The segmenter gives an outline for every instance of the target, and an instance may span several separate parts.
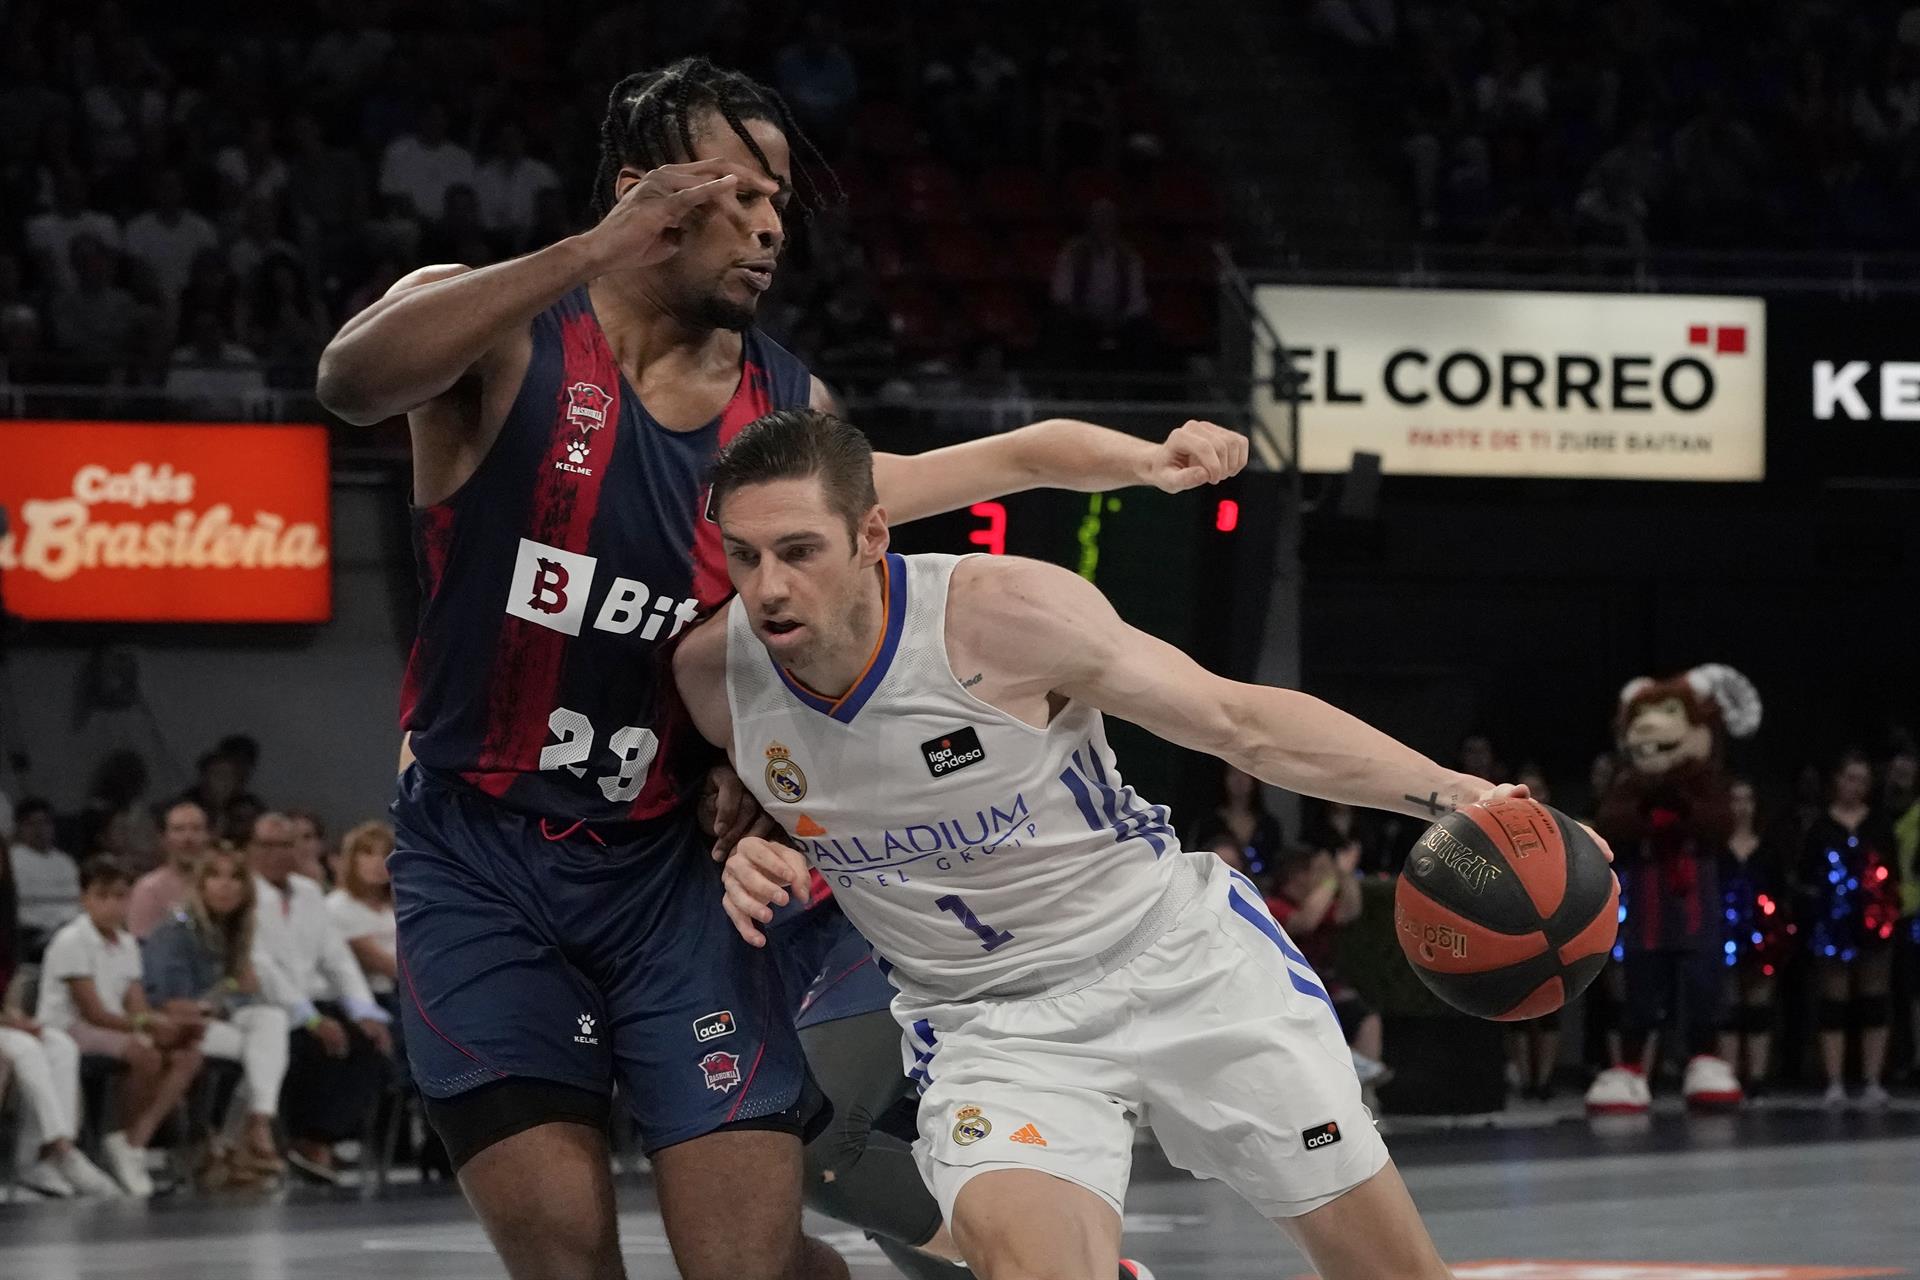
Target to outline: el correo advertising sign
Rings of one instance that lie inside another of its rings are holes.
[[[1258,288],[1259,303],[1301,385],[1301,464],[1309,472],[1345,472],[1355,452],[1378,453],[1386,474],[1754,482],[1765,475],[1766,306],[1760,298],[1297,287],[1270,285]],[[1271,427],[1284,431],[1284,407],[1263,387],[1256,405]]]
[[[35,621],[322,622],[330,617],[330,509],[328,439],[323,427],[252,424],[193,425],[55,421],[0,422],[0,506],[7,514],[6,534],[0,537],[0,583],[8,612]]]

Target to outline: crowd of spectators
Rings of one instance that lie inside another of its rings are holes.
[[[153,388],[192,414],[245,414],[271,390],[310,390],[317,354],[338,324],[414,267],[437,260],[484,264],[550,243],[581,228],[609,88],[626,73],[698,51],[777,85],[832,172],[816,171],[825,206],[796,222],[779,292],[765,308],[771,328],[824,368],[871,385],[898,368],[968,369],[979,363],[1174,360],[1208,342],[1205,182],[1170,162],[1130,47],[1132,19],[1120,0],[1022,5],[1003,0],[944,11],[897,5],[842,23],[833,6],[725,2],[673,11],[650,3],[546,5],[537,22],[514,5],[433,0],[330,0],[317,6],[199,5],[192,18],[110,0],[6,5],[0,139],[0,384],[109,384]]]
[[[1920,1083],[1920,750],[1908,734],[1897,731],[1878,755],[1847,749],[1825,765],[1805,764],[1780,788],[1737,775],[1730,784],[1731,833],[1704,874],[1705,962],[1718,970],[1719,1054],[1731,1064],[1751,1097],[1783,1082],[1816,1087],[1829,1107],[1886,1105],[1889,1082]],[[1361,913],[1360,885],[1397,876],[1425,823],[1336,803],[1304,802],[1302,832],[1291,838],[1251,777],[1227,767],[1215,797],[1187,832],[1188,847],[1210,850],[1256,882],[1329,988],[1362,1074],[1383,1082],[1393,1045],[1382,1043],[1380,1021],[1341,969],[1336,939]],[[1565,1085],[1568,1070],[1606,1065],[1617,1052],[1624,991],[1621,948],[1588,995],[1584,1062],[1561,1063],[1559,1041],[1567,1012],[1521,1024],[1511,1031],[1509,1084],[1524,1096],[1544,1101]],[[1508,765],[1483,734],[1461,741],[1452,763],[1473,776],[1526,783],[1532,796],[1592,823],[1613,783],[1618,765],[1612,751],[1595,756],[1588,777],[1556,789],[1536,764]],[[1650,1056],[1641,1069],[1656,1073],[1672,1063]],[[1889,1056],[1896,1041],[1907,1049],[1905,1062]],[[1682,1037],[1675,1034],[1665,1053],[1680,1054]],[[1630,887],[1627,863],[1615,863]]]
[[[144,784],[100,798],[62,823],[43,799],[0,805],[0,820],[11,818],[8,856],[0,861],[0,1098],[8,1076],[20,1098],[11,1132],[11,1181],[46,1196],[147,1196],[155,1191],[149,1149],[167,1142],[193,1155],[191,1167],[166,1166],[202,1188],[255,1185],[294,1170],[318,1183],[339,1181],[342,1144],[360,1142],[405,1105],[406,1070],[395,996],[395,921],[386,865],[393,838],[384,822],[363,822],[333,846],[316,814],[270,811],[248,788],[259,750],[251,738],[235,735],[202,756],[194,786],[159,805],[144,797]]]
[[[1726,0],[1679,6],[1634,0],[1598,7],[1559,0],[1493,0],[1440,4],[1417,0],[1319,0],[1310,10],[1327,43],[1342,46],[1388,95],[1379,116],[1383,146],[1396,147],[1423,234],[1436,239],[1522,250],[1689,248],[1888,250],[1910,247],[1920,179],[1920,7],[1901,0],[1840,4]]]

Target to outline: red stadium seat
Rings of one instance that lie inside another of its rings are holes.
[[[890,102],[869,102],[857,109],[851,125],[851,134],[857,149],[882,160],[895,160],[913,153],[919,146],[918,129],[913,115],[904,107]]]
[[[924,238],[926,260],[935,276],[945,280],[971,281],[996,279],[1005,276],[1006,266],[1003,252],[981,232],[965,226],[939,226],[926,229]]]
[[[978,333],[1013,351],[1028,351],[1039,345],[1040,327],[1035,300],[1027,294],[1006,285],[994,285],[974,290],[968,297],[968,313]]]
[[[959,339],[951,302],[941,300],[928,290],[910,287],[896,292],[888,302],[894,340],[903,355],[923,357],[953,350]]]
[[[892,200],[885,184],[875,180],[870,171],[862,167],[849,166],[835,174],[847,200],[849,216],[857,222],[864,223],[891,219],[893,215]]]
[[[950,169],[931,161],[917,161],[900,166],[893,181],[893,196],[898,213],[910,222],[939,224],[968,221],[970,212],[970,203],[958,177]]]
[[[1167,236],[1142,234],[1135,239],[1141,254],[1146,277],[1151,282],[1169,282],[1189,286],[1209,283],[1215,279],[1216,268],[1210,242],[1196,231],[1184,231]]]
[[[1221,214],[1210,176],[1201,170],[1183,166],[1164,166],[1159,168],[1148,182],[1146,208],[1140,211],[1160,222],[1183,226],[1213,226],[1219,223]]]
[[[1218,306],[1213,294],[1197,290],[1170,289],[1151,298],[1151,312],[1154,325],[1161,338],[1169,346],[1184,353],[1209,348],[1215,341],[1214,329]]]
[[[1010,265],[1019,278],[1044,283],[1050,282],[1060,249],[1071,236],[1072,232],[1063,225],[1021,227],[1013,231],[1009,239]]]
[[[1104,198],[1112,200],[1119,206],[1123,220],[1132,219],[1144,211],[1130,206],[1138,197],[1117,173],[1105,170],[1080,169],[1068,174],[1064,186],[1067,200],[1070,206],[1069,213],[1076,225],[1083,223],[1087,206],[1097,199]]]
[[[983,175],[978,186],[981,207],[988,216],[1000,222],[1020,224],[1054,221],[1061,216],[1059,190],[1041,171],[1031,168],[1004,168],[990,171]]]

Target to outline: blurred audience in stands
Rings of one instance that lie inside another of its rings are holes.
[[[1302,842],[1285,846],[1277,858],[1266,896],[1266,905],[1297,946],[1325,987],[1348,1043],[1363,1087],[1385,1084],[1392,1074],[1383,1061],[1383,1025],[1380,1017],[1340,975],[1335,949],[1338,932],[1361,917],[1362,902],[1358,872],[1360,849],[1351,843],[1336,854],[1316,849]]]
[[[1239,847],[1241,869],[1260,876],[1270,871],[1286,840],[1280,819],[1268,809],[1260,780],[1231,765],[1210,761],[1216,780],[1211,801],[1189,829],[1187,846],[1197,850],[1215,849],[1223,844]]]

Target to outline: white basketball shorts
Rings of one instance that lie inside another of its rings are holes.
[[[1092,1190],[1121,1212],[1129,1180],[1134,1129],[1150,1125],[1170,1161],[1202,1178],[1221,1180],[1269,1218],[1293,1217],[1320,1207],[1375,1175],[1387,1160],[1324,985],[1270,914],[1253,885],[1210,854],[1186,853],[1205,862],[1203,888],[1154,945],[1103,979],[1065,994],[1036,999],[932,1003],[901,995],[892,1008],[907,1032],[907,1068],[925,1083],[914,1150],[919,1169],[950,1222],[961,1187],[980,1173],[1011,1168],[1040,1170]]]

